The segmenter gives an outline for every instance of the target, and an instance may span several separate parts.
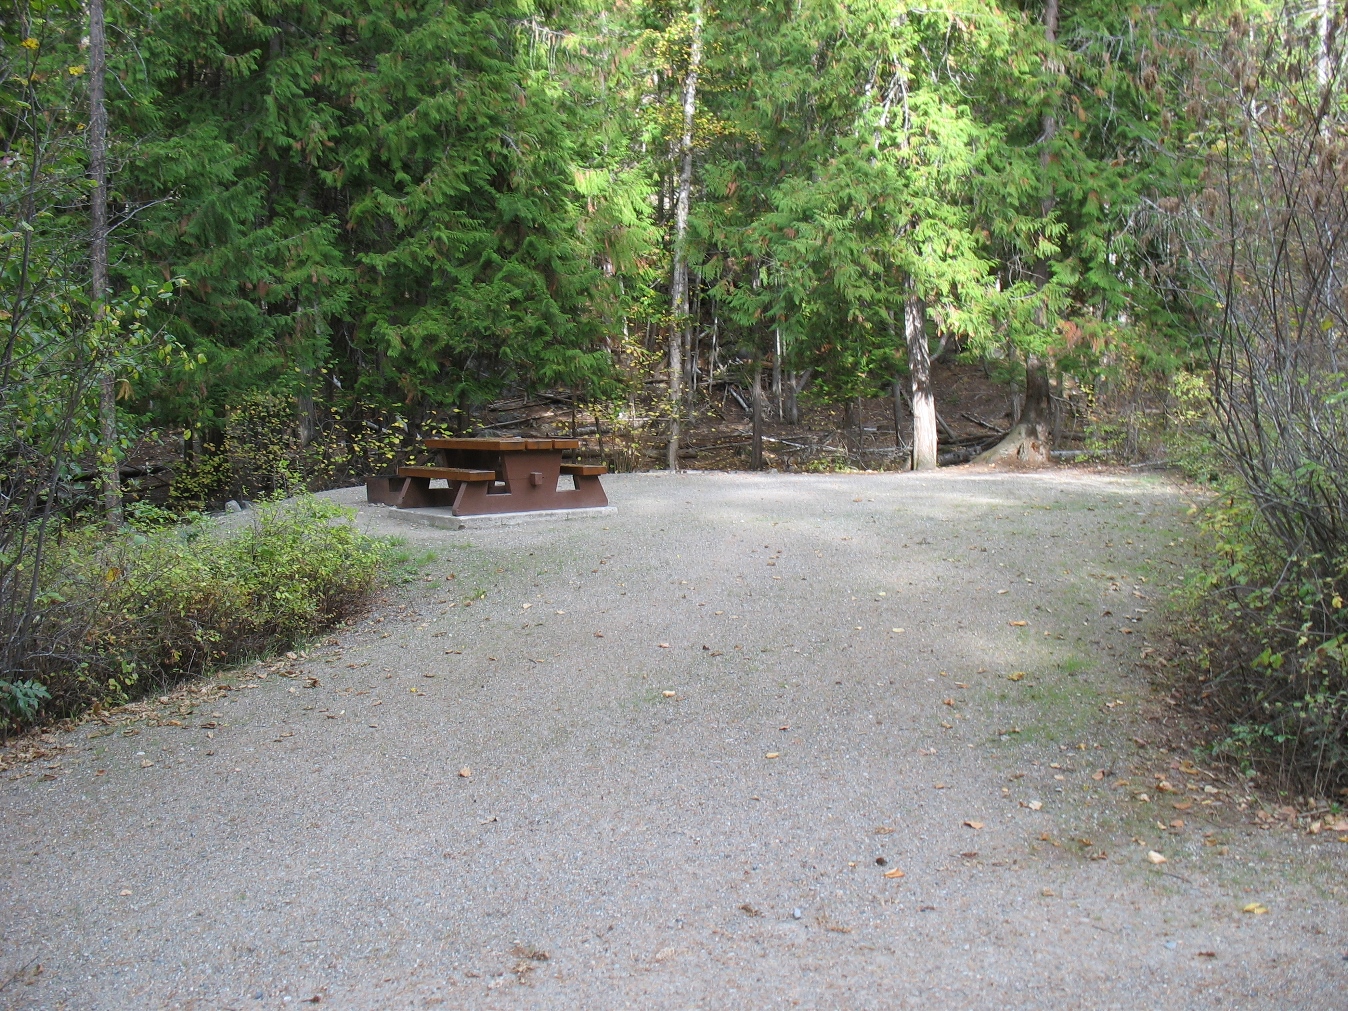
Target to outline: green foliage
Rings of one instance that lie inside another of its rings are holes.
[[[122,51],[115,119],[125,133],[141,135],[121,179],[126,194],[153,204],[122,232],[125,265],[183,274],[188,288],[175,309],[175,331],[209,363],[197,379],[172,374],[145,388],[163,421],[218,429],[248,391],[335,402],[339,390],[378,410],[409,404],[411,419],[486,402],[505,386],[602,385],[610,371],[600,343],[602,321],[618,316],[619,285],[596,268],[601,259],[625,269],[638,254],[621,236],[640,238],[647,213],[622,171],[606,171],[591,109],[575,100],[590,91],[587,55],[566,41],[567,9],[540,10],[525,0],[484,7],[467,2],[335,5],[328,3],[174,0],[143,17],[135,7],[121,10],[125,30],[141,36],[141,46]]]
[[[1208,691],[1220,705],[1231,729],[1217,749],[1251,767],[1269,768],[1281,785],[1321,796],[1348,783],[1348,610],[1343,603],[1348,590],[1348,551],[1334,558],[1287,556],[1244,487],[1232,480],[1202,519],[1209,553],[1204,567],[1191,575],[1187,598],[1189,628],[1184,638],[1196,646],[1194,660]]]
[[[14,681],[0,680],[0,733],[4,733],[16,724],[33,722],[37,717],[43,703],[52,697],[44,685],[32,680]]]
[[[354,613],[375,589],[392,557],[390,546],[362,535],[351,522],[350,511],[321,499],[303,498],[245,513],[246,521],[234,529],[207,522],[167,523],[164,513],[142,508],[133,528],[112,535],[95,528],[71,529],[48,554],[41,573],[38,634],[45,651],[31,659],[28,682],[47,693],[42,711],[50,718],[73,714],[94,703],[116,704],[180,680],[291,646]],[[10,713],[33,719],[9,689]],[[37,697],[29,688],[24,704]]]
[[[1144,462],[1172,465],[1191,480],[1201,483],[1216,483],[1228,470],[1214,438],[1215,423],[1209,375],[1183,370],[1167,376],[1134,361],[1127,368],[1116,365],[1089,390],[1090,413],[1086,447],[1102,458],[1123,463]]]

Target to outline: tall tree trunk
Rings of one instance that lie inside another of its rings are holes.
[[[93,183],[90,219],[90,295],[97,318],[102,319],[109,292],[108,274],[107,171],[107,114],[105,97],[106,39],[103,0],[89,0],[89,122],[87,136],[90,175]],[[116,378],[110,364],[101,371],[99,386],[99,414],[102,455],[100,464],[105,522],[114,529],[122,525],[122,494],[117,456]]]
[[[751,470],[763,470],[763,401],[762,378],[762,361],[760,356],[754,363],[752,387],[752,425]]]
[[[689,314],[689,290],[686,242],[692,183],[693,133],[698,77],[702,51],[702,0],[693,0],[692,9],[693,20],[688,68],[683,87],[683,128],[680,140],[681,163],[675,205],[675,229],[671,295],[672,323],[669,342],[669,396],[671,415],[667,453],[668,468],[677,471],[680,435],[681,389],[683,368],[682,355],[686,324]]]
[[[906,446],[902,438],[902,422],[903,386],[901,377],[896,375],[892,381],[893,416],[895,435],[895,449],[901,449]]]
[[[781,421],[784,415],[783,406],[783,389],[782,360],[783,347],[780,328],[775,328],[774,333],[775,343],[772,370],[772,394],[775,402],[776,420]]]
[[[937,429],[935,405],[931,381],[931,363],[925,325],[925,314],[922,302],[917,298],[910,280],[909,293],[904,302],[904,326],[911,378],[913,427],[912,450],[912,470],[936,469],[937,465]]]
[[[1026,466],[1042,466],[1050,463],[1051,390],[1046,362],[1034,353],[1027,353],[1024,400],[1009,432],[999,443],[977,457],[974,462],[994,464],[998,462],[1011,461]],[[1041,201],[1041,212],[1045,218],[1051,213],[1056,202],[1049,169],[1051,162],[1051,145],[1059,126],[1050,107],[1041,118],[1041,176],[1047,189]],[[1051,45],[1056,42],[1059,17],[1059,0],[1047,0],[1044,15],[1045,40]],[[1049,284],[1049,265],[1041,261],[1036,271],[1041,292]],[[1042,328],[1048,325],[1046,306],[1041,298],[1036,321]]]
[[[786,377],[785,388],[785,403],[786,419],[793,425],[799,425],[799,411],[798,398],[799,390],[797,373],[793,371]]]

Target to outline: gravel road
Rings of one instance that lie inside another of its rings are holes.
[[[606,478],[616,516],[454,533],[403,525],[382,508],[362,508],[358,522],[435,554],[416,581],[387,591],[373,614],[291,659],[262,663],[146,706],[138,720],[49,735],[47,758],[9,771],[0,785],[0,1007],[85,1009],[422,1008],[1346,1008],[1344,865],[1348,847],[1333,834],[1257,828],[1244,792],[1191,756],[1139,663],[1167,586],[1190,557],[1189,502],[1162,480],[1069,471],[1017,476],[961,470],[925,475],[644,474]]]

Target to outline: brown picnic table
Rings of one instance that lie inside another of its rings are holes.
[[[426,438],[423,443],[438,458],[435,465],[398,467],[397,478],[367,481],[368,499],[403,508],[450,507],[455,516],[496,514],[545,510],[605,507],[609,503],[599,479],[608,469],[604,465],[564,462],[564,453],[577,451],[581,443],[573,439],[481,438]],[[430,482],[444,479],[446,488],[432,488]],[[570,477],[571,488],[558,487],[564,477]]]

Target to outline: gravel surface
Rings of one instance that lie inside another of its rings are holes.
[[[1343,870],[1348,847],[1334,835],[1256,829],[1242,791],[1194,766],[1150,714],[1166,710],[1138,666],[1160,598],[1188,558],[1187,501],[1162,480],[1071,472],[1008,476],[964,470],[925,475],[641,474],[605,479],[618,515],[588,521],[451,532],[402,525],[383,508],[361,508],[359,522],[436,555],[415,582],[389,590],[370,617],[285,659],[185,689],[129,725],[92,723],[48,739],[54,758],[11,770],[0,784],[0,1007],[85,1009],[338,1007],[343,1008],[1327,1008],[1348,1006]]]

